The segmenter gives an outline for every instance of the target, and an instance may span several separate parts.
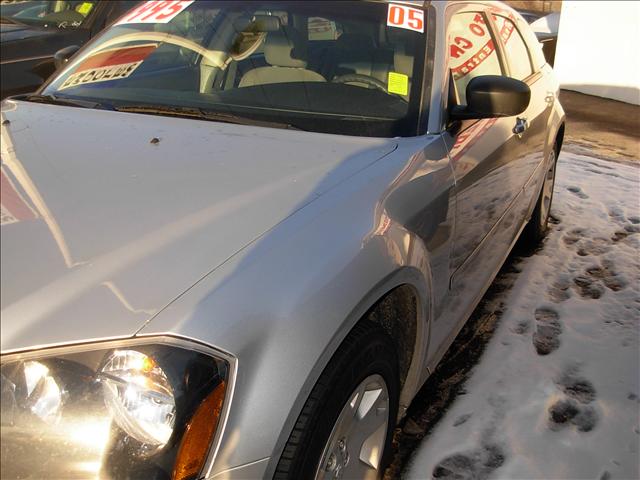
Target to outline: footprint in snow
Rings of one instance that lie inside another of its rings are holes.
[[[610,250],[613,241],[614,240],[600,237],[592,238],[587,237],[583,228],[575,228],[566,233],[563,238],[563,242],[568,246],[575,246],[577,248],[577,253],[579,256],[600,255]]]
[[[598,421],[598,415],[594,407],[588,405],[596,400],[597,394],[593,385],[588,379],[578,376],[575,369],[567,369],[556,382],[557,387],[567,396],[555,402],[549,409],[549,426],[551,430],[556,431],[570,425],[575,426],[579,432],[588,432],[594,429]]]
[[[596,256],[601,255],[606,252],[610,250],[612,241],[610,239],[602,238],[597,238],[589,239],[585,241],[583,245],[576,251],[579,256],[585,256],[592,255]]]
[[[630,233],[626,227],[637,227],[640,232],[640,226],[628,224],[625,228],[626,233],[622,236],[617,233],[612,238],[604,238],[600,237],[590,238],[585,234],[585,230],[581,228],[576,228],[569,231],[563,236],[564,245],[571,246],[575,245],[577,256],[587,256],[591,255],[598,256],[609,251],[614,243]]]
[[[567,426],[571,425],[576,427],[579,432],[589,432],[595,428],[598,420],[598,416],[594,408],[589,406],[582,406],[572,399],[565,399],[555,402],[549,409],[549,428],[554,431],[560,430]]]
[[[635,223],[630,223],[624,226],[625,231],[629,233],[629,234],[638,233],[640,232],[640,225]]]
[[[586,199],[590,197],[587,194],[583,192],[581,188],[576,186],[571,186],[567,187],[567,190],[574,194],[578,197],[582,199]]]
[[[511,331],[516,334],[521,335],[525,334],[529,331],[530,327],[530,321],[526,319],[521,319],[515,326],[511,328]]]
[[[620,207],[616,206],[611,206],[608,213],[611,219],[620,223],[624,223],[624,218],[625,216],[623,211]]]
[[[547,308],[539,308],[535,310],[536,330],[533,335],[532,340],[537,353],[540,355],[546,355],[556,350],[560,345],[560,335],[563,329],[558,314],[555,310]]]
[[[560,303],[570,298],[571,294],[570,290],[571,284],[571,280],[568,275],[563,274],[555,280],[549,288],[547,292],[550,299],[555,303]]]
[[[627,281],[620,275],[615,270],[611,261],[604,260],[600,266],[593,266],[586,269],[584,274],[578,276],[573,279],[574,287],[582,298],[586,298],[599,299],[604,293],[603,285],[610,290],[616,292],[623,289],[627,286]]]
[[[604,294],[604,290],[599,284],[594,282],[593,279],[587,276],[582,275],[574,278],[574,287],[582,298],[589,299],[598,299]]]
[[[570,231],[564,236],[563,240],[566,245],[572,245],[576,243],[583,238],[584,238],[584,230],[580,228],[577,228]]]
[[[576,376],[573,371],[569,370],[562,375],[556,383],[559,388],[569,397],[578,402],[584,404],[588,404],[595,400],[597,396],[595,388],[589,380],[583,377]]]
[[[613,291],[619,291],[627,286],[626,280],[619,275],[613,268],[613,263],[609,261],[603,261],[601,267],[591,267],[586,270],[586,273],[593,278],[599,280],[609,289]]]
[[[505,459],[505,455],[503,451],[498,445],[492,444],[487,444],[477,449],[462,453],[457,453],[447,457],[437,464],[432,473],[432,478],[439,480],[469,480],[486,479],[495,470],[504,464]]]
[[[611,240],[615,243],[617,243],[625,239],[629,236],[630,232],[624,231],[616,231],[612,237],[611,236]]]

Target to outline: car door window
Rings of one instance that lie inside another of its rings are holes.
[[[510,76],[519,80],[523,80],[528,77],[533,73],[529,52],[522,37],[513,21],[505,17],[493,14],[493,17],[505,48],[505,54],[510,67]]]
[[[463,12],[453,16],[449,25],[448,36],[449,66],[454,82],[457,104],[466,105],[466,86],[474,77],[482,75],[502,75],[503,73],[500,62],[490,30],[487,25],[484,14],[477,12]]]

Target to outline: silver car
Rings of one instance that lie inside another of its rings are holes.
[[[534,245],[545,235],[564,123],[557,82],[531,30],[516,12],[497,2],[263,2],[183,1],[145,2],[71,57],[58,55],[62,68],[36,93],[10,99],[2,104],[1,478],[131,478],[180,480],[210,478],[377,478],[389,459],[393,429],[482,296],[521,233]]]

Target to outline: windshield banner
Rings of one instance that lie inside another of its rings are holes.
[[[190,5],[192,4],[194,0],[176,0],[172,1],[148,1],[129,12],[116,22],[114,25],[140,23],[168,23]]]
[[[147,44],[128,47],[122,47],[99,52],[83,61],[79,66],[76,71],[67,78],[59,88],[61,90],[86,84],[126,78],[130,76],[157,47],[157,44]]]

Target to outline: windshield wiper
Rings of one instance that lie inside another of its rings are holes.
[[[199,119],[204,120],[243,125],[268,127],[286,129],[301,130],[299,127],[286,123],[255,119],[222,112],[208,110],[195,107],[185,107],[154,105],[128,105],[114,107],[118,112],[138,113]]]
[[[31,102],[74,107],[99,109],[114,110],[113,106],[109,104],[86,100],[75,99],[64,97],[59,97],[49,94],[45,95],[35,94],[29,94],[27,95],[21,95],[12,97],[12,98]]]

